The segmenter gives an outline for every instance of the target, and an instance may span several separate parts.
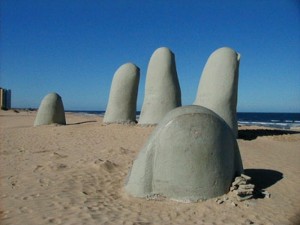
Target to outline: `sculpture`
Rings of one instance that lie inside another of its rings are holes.
[[[243,168],[237,142],[231,129],[224,120],[211,110],[200,106],[190,106],[180,107],[170,111],[158,125],[134,162],[131,170],[128,176],[125,188],[128,193],[136,197],[149,197],[159,195],[180,201],[191,202],[216,197],[224,194],[228,192],[234,177],[242,173]]]
[[[140,69],[132,63],[126,63],[120,67],[115,73],[113,79],[111,87],[109,99],[107,107],[103,121],[105,123],[136,123],[136,106],[138,90],[139,81],[140,73]]]
[[[34,122],[34,126],[45,125],[53,124],[54,123],[64,125],[66,124],[64,108],[62,100],[60,96],[56,93],[51,93],[46,96],[43,99],[39,107],[36,118]]]
[[[167,48],[161,47],[156,50],[151,57],[148,67],[146,79],[145,92],[144,100],[138,124],[143,125],[149,125],[156,124],[171,110],[177,107],[181,106],[181,93],[176,69],[175,58],[174,54]]]
[[[196,98],[193,105],[200,105],[210,109],[223,118],[232,129],[237,138],[238,127],[237,122],[236,111],[237,103],[238,83],[239,67],[240,55],[233,50],[227,47],[223,47],[213,52],[208,59],[202,73],[200,81]]]

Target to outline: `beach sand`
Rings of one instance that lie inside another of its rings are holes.
[[[88,116],[66,113],[67,125],[63,126],[54,125],[33,127],[36,112],[26,111],[0,111],[0,212],[1,224],[6,225],[77,224],[218,224],[300,224],[300,132],[296,133],[259,127],[239,127],[240,137],[238,141],[246,174],[252,176],[253,182],[258,188],[267,190],[270,194],[270,198],[259,197],[242,202],[235,201],[236,207],[229,199],[220,204],[214,199],[196,203],[182,203],[164,199],[158,200],[150,200],[134,198],[124,193],[124,184],[129,170],[134,160],[154,128],[125,125],[103,125],[101,116]]]

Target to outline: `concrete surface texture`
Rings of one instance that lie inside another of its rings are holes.
[[[181,106],[181,92],[177,74],[175,59],[174,55],[169,49],[165,47],[161,47],[156,50],[151,57],[149,63],[146,77],[145,92],[144,100],[139,121],[139,124],[156,124],[171,110],[177,107]]]
[[[137,197],[163,196],[175,200],[187,202],[192,202],[220,196],[228,192],[234,177],[241,174],[243,169],[240,153],[236,140],[231,129],[222,118],[212,111],[203,107],[194,105],[192,106],[186,106],[177,108],[169,112],[156,128],[134,162],[126,182],[125,189],[131,195]]]
[[[203,106],[212,110],[224,119],[227,123],[232,129],[237,138],[237,120],[236,111],[237,103],[238,85],[239,67],[240,55],[232,49],[227,47],[223,47],[213,52],[208,59],[202,73],[198,88],[198,90],[194,104]]]
[[[127,63],[120,66],[115,73],[112,82],[110,92],[109,99],[105,115],[103,121],[105,123],[136,123],[136,106],[140,73],[140,69],[135,65],[131,63]]]
[[[65,125],[66,123],[64,108],[63,104],[62,99],[57,93],[50,93],[44,97],[40,105],[34,122],[34,126],[45,125],[54,124],[58,124]]]

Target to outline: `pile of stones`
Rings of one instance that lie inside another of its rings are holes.
[[[229,203],[233,206],[238,206],[238,203],[235,201],[241,202],[245,201],[244,203],[248,206],[251,205],[248,201],[246,204],[245,200],[249,200],[253,198],[269,198],[271,197],[270,193],[265,190],[256,188],[255,185],[250,183],[251,179],[252,178],[244,174],[241,174],[241,176],[236,177],[232,184],[230,188],[230,192],[222,198],[216,198],[215,201],[218,204]]]
[[[241,176],[236,177],[230,188],[230,191],[234,193],[236,196],[238,201],[242,201],[253,198],[255,185],[250,183],[251,177],[247,176],[248,175],[241,174]]]

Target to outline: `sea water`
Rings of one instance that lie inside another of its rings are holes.
[[[293,128],[300,127],[300,113],[237,113],[238,119],[238,124],[243,125],[251,125],[262,126],[278,128],[285,129],[289,129]]]
[[[243,112],[239,112],[237,113],[238,121],[238,125],[253,126],[251,125],[260,126],[278,128],[283,129],[300,128],[300,113],[263,113]],[[71,111],[66,111],[69,112],[78,113],[86,115],[97,115],[103,117],[105,113],[105,111],[81,111],[79,110],[75,111],[69,110]],[[139,117],[140,113],[138,110],[137,115],[137,120]]]

